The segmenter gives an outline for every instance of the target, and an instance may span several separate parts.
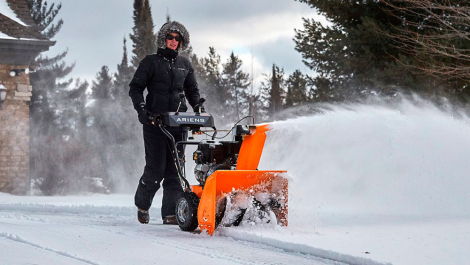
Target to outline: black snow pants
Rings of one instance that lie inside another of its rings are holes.
[[[171,215],[175,215],[176,202],[183,192],[177,173],[170,147],[170,139],[164,134],[160,128],[153,125],[143,125],[143,133],[145,149],[145,157],[146,163],[143,174],[139,182],[135,196],[135,204],[139,209],[148,210],[152,203],[155,194],[162,185],[163,188],[163,195],[161,212],[162,218]],[[187,133],[179,128],[167,128],[169,132],[174,136],[176,142],[186,140]],[[180,145],[178,149],[181,158],[184,154],[184,147]]]

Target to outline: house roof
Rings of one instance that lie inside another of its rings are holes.
[[[5,64],[26,65],[30,64],[39,53],[48,50],[50,46],[54,45],[56,41],[51,41],[45,37],[40,33],[41,29],[38,25],[35,24],[25,0],[0,0],[0,64]]]
[[[33,28],[38,31],[42,30],[41,29],[40,26],[36,25],[32,17],[28,6],[25,0],[6,0],[6,1],[11,9],[17,16],[17,17],[27,25]]]
[[[48,40],[40,34],[40,27],[35,24],[31,15],[28,7],[25,0],[0,0],[1,9],[0,10],[0,32],[10,37],[18,39],[41,40]]]

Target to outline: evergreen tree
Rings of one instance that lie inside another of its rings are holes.
[[[93,99],[102,101],[103,100],[111,100],[112,80],[113,82],[112,77],[109,72],[109,68],[106,66],[102,66],[101,70],[97,73],[96,77],[96,81],[93,81],[92,88],[92,97]]]
[[[285,84],[284,75],[284,70],[273,64],[272,71],[271,75],[266,75],[266,80],[261,85],[262,94],[262,98],[265,103],[264,106],[267,119],[274,119],[276,114],[282,109],[284,100],[284,95],[285,93],[284,88]]]
[[[246,115],[245,109],[247,111],[249,100],[249,96],[247,92],[247,88],[250,84],[250,79],[248,74],[242,71],[242,61],[232,52],[228,60],[223,66],[223,70],[222,81],[223,85],[227,90],[230,94],[230,101],[226,102],[230,110],[229,113],[233,113],[237,120],[239,120],[241,115]]]
[[[45,101],[41,103],[52,106],[48,108],[39,108],[32,110],[31,115],[38,118],[38,120],[31,119],[31,129],[30,133],[34,136],[30,140],[30,168],[34,185],[37,188],[45,195],[66,194],[72,192],[77,192],[80,188],[79,184],[85,175],[83,169],[82,162],[79,158],[87,149],[87,144],[84,132],[84,128],[86,127],[85,110],[87,82],[82,82],[78,81],[68,89],[58,90],[54,91],[54,98],[50,101],[51,97],[44,97]]]
[[[54,124],[58,124],[57,119],[58,119],[57,110],[62,92],[72,83],[71,79],[60,82],[59,80],[63,80],[74,69],[74,64],[69,66],[62,60],[66,57],[68,50],[51,58],[40,55],[31,63],[38,69],[30,74],[30,82],[33,87],[31,106],[31,131],[35,131],[49,135],[53,133],[58,133],[58,129],[53,127]],[[26,0],[30,13],[36,25],[35,29],[48,38],[54,37],[58,32],[63,24],[62,18],[55,24],[53,23],[61,7],[60,3],[56,8],[54,3],[49,8],[47,3],[40,0]],[[37,139],[36,136],[31,139]],[[35,145],[34,140],[32,145]]]
[[[112,146],[116,141],[115,135],[119,128],[116,128],[114,122],[122,117],[116,117],[114,110],[116,106],[112,92],[114,90],[112,76],[107,66],[102,66],[101,70],[96,75],[96,79],[92,82],[91,91],[91,103],[88,109],[88,121],[87,138],[94,153],[98,155],[96,159],[98,159],[99,163],[93,170],[94,177],[102,179],[107,187],[109,180],[108,170],[112,163],[112,157],[110,156],[108,147]]]
[[[81,142],[85,140],[85,135],[82,130],[86,127],[86,108],[87,96],[86,91],[89,86],[88,82],[78,79],[75,80],[75,84],[71,85],[73,88],[62,91],[61,94],[60,100],[57,101],[61,104],[60,113],[58,117],[59,124],[65,127],[67,131],[63,133],[67,137],[72,138],[78,142]]]
[[[215,97],[215,101],[222,104],[225,100],[225,94],[221,89],[221,77],[220,66],[221,60],[214,47],[209,47],[209,52],[207,57],[201,59],[202,75],[203,78],[209,86],[207,92]]]
[[[447,35],[443,25],[438,27],[426,28],[425,25],[436,24],[432,17],[446,17],[450,13],[434,7],[447,1],[418,0],[384,1],[367,0],[363,1],[342,1],[298,0],[318,10],[319,14],[324,15],[332,24],[327,27],[311,19],[304,19],[304,29],[296,31],[295,40],[296,48],[302,55],[307,66],[316,71],[320,75],[312,79],[314,90],[319,91],[329,99],[335,101],[355,98],[373,91],[387,94],[395,91],[400,88],[426,95],[431,95],[449,89],[455,85],[451,80],[444,82],[429,74],[412,70],[421,69],[428,63],[432,64],[434,59],[445,65],[451,66],[456,64],[451,57],[444,59],[440,56],[425,55],[422,51],[422,46],[426,43],[421,36],[427,36],[434,40],[438,40],[436,33],[440,36],[439,43],[436,47],[454,49],[468,49],[470,41],[459,38],[448,37],[457,35]],[[449,1],[454,3],[456,7],[460,5],[470,5],[464,1]],[[416,5],[425,5],[422,9],[409,7]],[[455,19],[451,25],[458,27],[456,23],[460,19]],[[449,5],[449,11],[454,9]]]
[[[203,95],[207,98],[206,109],[215,116],[215,120],[221,122],[228,122],[232,120],[227,113],[227,109],[228,103],[231,99],[231,94],[222,83],[221,62],[220,55],[216,51],[214,47],[209,47],[209,51],[208,56],[200,59],[199,63],[194,65],[198,80],[201,95]],[[193,59],[197,59],[197,57],[193,55]]]
[[[61,8],[61,3],[59,3],[56,8],[54,2],[49,8],[46,0],[43,4],[42,0],[25,0],[32,16],[33,20],[37,26],[35,29],[41,32],[43,36],[49,39],[53,38],[60,30],[63,24],[63,20],[61,19],[55,24],[52,23]]]
[[[32,98],[30,110],[31,121],[30,128],[30,172],[34,184],[44,194],[49,195],[76,192],[81,184],[84,175],[81,166],[77,166],[77,159],[83,158],[85,152],[83,127],[85,127],[85,91],[88,87],[88,83],[77,81],[74,86],[71,79],[66,79],[67,75],[73,70],[74,65],[68,65],[63,61],[67,54],[65,51],[53,57],[39,56],[30,64],[36,67],[36,71],[30,73],[30,82],[33,87]],[[48,6],[47,2],[40,0],[26,0],[31,15],[37,26],[31,27],[47,38],[53,38],[59,31],[63,23],[62,18],[55,24],[56,16],[61,8],[61,4]]]
[[[123,40],[123,56],[120,64],[117,65],[117,71],[114,75],[114,90],[113,95],[118,102],[121,103],[129,102],[129,95],[128,97],[129,89],[129,84],[132,79],[134,70],[131,65],[130,67],[127,53],[126,42],[127,42],[125,37]]]
[[[109,109],[112,105],[114,101],[114,96],[113,98],[112,91],[114,90],[112,77],[107,66],[102,66],[101,70],[96,74],[96,79],[92,82],[91,91],[92,91],[91,95],[92,105],[89,109],[90,116],[92,123],[91,123],[96,132],[97,135],[103,133],[104,135],[103,141],[100,140],[98,146],[105,144],[111,140],[109,136],[113,134],[112,128],[108,126],[108,122],[109,118],[113,115]]]
[[[324,27],[320,22],[316,22],[312,19],[304,19],[304,30],[296,30],[295,40],[296,48],[302,55],[306,65],[317,72],[319,76],[313,79],[313,86],[322,91],[334,90],[330,94],[331,100],[342,100],[361,95],[361,91],[365,89],[373,89],[388,90],[390,86],[403,85],[411,85],[413,77],[407,70],[399,67],[394,59],[399,56],[399,50],[391,44],[390,38],[377,32],[377,28],[387,29],[389,23],[396,23],[382,8],[382,3],[373,0],[361,1],[343,1],[337,0],[333,1],[299,0],[317,9],[319,13],[325,16],[332,22],[332,26]]]
[[[126,40],[124,37],[123,54],[121,63],[117,65],[117,71],[114,75],[113,94],[114,99],[109,103],[109,111],[113,114],[107,117],[106,124],[111,130],[113,141],[109,146],[102,147],[108,154],[113,154],[110,168],[108,168],[109,187],[112,191],[116,191],[120,189],[119,183],[129,184],[135,181],[135,168],[140,167],[141,158],[137,156],[129,156],[129,154],[138,154],[143,153],[141,143],[141,130],[137,129],[141,127],[129,96],[129,84],[133,76],[134,71],[128,60],[126,45]]]
[[[301,73],[300,70],[296,70],[292,75],[290,75],[286,81],[286,85],[287,89],[285,106],[288,107],[297,106],[295,105],[301,104],[307,101],[307,85],[308,81],[306,76]]]
[[[156,42],[156,36],[154,32],[154,27],[153,20],[151,14],[151,9],[149,4],[149,0],[134,0],[134,9],[133,18],[134,22],[133,33],[129,35],[133,43],[133,47],[132,66],[137,67],[141,60],[147,55],[155,53],[157,49]]]

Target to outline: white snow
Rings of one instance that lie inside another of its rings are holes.
[[[269,134],[259,169],[284,169],[289,171],[289,227],[264,225],[218,228],[212,238],[205,234],[183,232],[176,226],[163,226],[160,220],[161,191],[157,194],[151,212],[151,223],[143,226],[136,221],[132,194],[54,197],[14,196],[0,193],[0,264],[165,264],[330,264],[469,264],[470,226],[469,173],[470,125],[468,117],[447,114],[425,103],[417,107],[407,101],[392,108],[367,105],[359,106],[335,107],[321,115],[315,115],[274,123],[274,129]]]
[[[17,39],[15,38],[14,38],[5,34],[1,32],[0,33],[0,39]]]
[[[6,0],[1,0],[0,3],[0,13],[8,17],[18,23],[24,26],[28,26],[23,22],[21,21],[9,6]]]

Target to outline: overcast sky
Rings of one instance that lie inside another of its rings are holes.
[[[262,74],[269,73],[273,63],[283,68],[287,75],[298,69],[305,73],[312,73],[302,62],[301,54],[294,50],[294,28],[303,29],[302,17],[311,18],[317,17],[316,12],[307,5],[293,0],[239,0],[235,1],[213,0],[196,1],[182,0],[163,1],[159,0],[150,1],[156,32],[166,20],[166,14],[168,9],[172,19],[180,22],[185,25],[191,36],[191,43],[194,52],[200,57],[206,56],[210,46],[214,47],[221,56],[224,64],[232,51],[242,59],[246,71],[251,74],[251,48],[254,52],[253,68],[257,86],[262,79]],[[64,0],[60,1],[56,0],[47,2],[62,3],[62,8],[57,16],[65,21],[60,32],[52,39],[58,41],[45,55],[52,56],[69,48],[69,52],[65,62],[77,63],[70,77],[79,77],[90,81],[94,79],[101,66],[107,65],[113,73],[122,57],[123,37],[128,39],[128,55],[131,56],[132,44],[129,38],[133,25],[133,0],[84,0],[76,1]]]

